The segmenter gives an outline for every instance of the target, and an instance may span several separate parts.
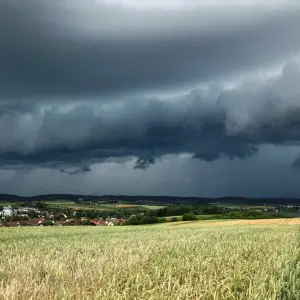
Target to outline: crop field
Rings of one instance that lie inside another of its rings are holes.
[[[243,219],[239,220],[225,219],[221,219],[203,220],[197,221],[181,222],[183,221],[165,224],[168,226],[179,227],[201,227],[214,226],[218,227],[231,226],[237,226],[260,225],[264,225],[262,226],[269,225],[300,225],[300,218],[280,218],[276,219],[265,219],[245,220]]]
[[[197,227],[174,227],[162,224],[152,226],[122,227],[84,227],[4,228],[0,230],[0,300],[34,300],[38,299],[65,300],[92,300],[97,299],[120,300],[209,300],[228,299],[263,300],[293,300],[300,299],[300,272],[299,225],[285,224],[278,223],[266,226],[262,222],[252,226],[243,226],[237,225],[220,227],[216,226]]]

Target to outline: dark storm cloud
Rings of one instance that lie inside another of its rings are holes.
[[[297,168],[300,168],[300,156],[298,156],[294,161],[292,165]]]
[[[144,169],[153,164],[162,156],[170,154],[190,153],[197,159],[211,161],[224,157],[245,159],[254,155],[261,145],[269,144],[276,145],[300,145],[300,70],[295,62],[286,65],[281,74],[266,81],[253,84],[244,83],[233,89],[217,91],[210,87],[208,91],[196,90],[184,96],[171,100],[151,99],[140,101],[134,100],[130,102],[111,106],[106,106],[93,103],[71,107],[61,106],[43,111],[37,108],[30,113],[17,112],[0,115],[0,163],[2,167],[25,165],[67,169],[70,165],[82,170],[86,166],[112,159],[126,159],[137,158],[136,168]]]
[[[140,169],[144,170],[150,167],[150,166],[155,164],[155,158],[151,156],[147,156],[143,157],[140,157],[138,158],[134,167],[136,169]]]
[[[19,114],[20,113],[26,114],[27,113],[31,113],[37,109],[36,104],[36,102],[24,101],[17,101],[19,102],[13,101],[0,101],[0,116],[3,115],[7,115],[9,114],[14,115],[15,113]]]
[[[300,25],[300,6],[294,1],[286,1],[285,5],[260,7],[253,5],[248,8],[242,5],[215,6],[210,8],[204,6],[187,11],[183,10],[176,11],[166,10],[137,11],[131,8],[109,5],[102,1],[66,0],[39,1],[29,0],[19,0],[5,1],[1,0],[0,8],[0,98],[5,99],[59,99],[71,97],[94,96],[147,88],[163,88],[198,80],[206,80],[232,72],[263,65],[300,50],[300,40],[298,32]]]
[[[81,173],[91,172],[91,168],[88,166],[84,166],[78,169],[72,170],[60,169],[61,174],[62,173],[66,173],[70,175],[75,175]]]

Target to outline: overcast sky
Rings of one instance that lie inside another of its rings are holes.
[[[300,197],[300,0],[168,0],[163,1],[129,0],[0,0],[0,192],[27,195],[42,193],[129,194],[202,196]]]

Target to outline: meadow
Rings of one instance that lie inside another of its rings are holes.
[[[101,210],[99,211],[108,210],[113,210],[117,209],[114,205],[110,204],[104,204],[98,205],[94,204],[82,203],[75,203],[74,201],[66,200],[52,200],[43,202],[51,207],[67,208],[77,210]]]
[[[83,209],[86,210],[107,210],[111,211],[119,209],[141,208],[148,210],[156,210],[164,207],[165,206],[151,205],[146,205],[124,204],[99,204],[77,203],[73,202],[75,201],[65,200],[52,200],[50,201],[44,201],[45,204],[56,207],[65,208],[69,208],[77,210]]]
[[[250,225],[230,224],[226,226],[213,226],[211,221],[179,223],[177,227],[171,223],[148,226],[126,227],[54,227],[4,228],[0,230],[0,299],[11,300],[34,300],[38,299],[69,300],[101,299],[116,300],[162,300],[166,299],[181,300],[211,299],[292,300],[300,299],[300,246],[299,226],[292,223],[254,223]]]

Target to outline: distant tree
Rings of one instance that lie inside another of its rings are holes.
[[[220,207],[212,205],[210,205],[203,208],[203,214],[222,214],[224,209],[223,209]]]
[[[146,216],[142,216],[140,219],[140,224],[153,224],[158,222],[158,219],[155,217]]]
[[[130,218],[123,224],[126,225],[138,225],[142,224],[139,222],[141,221],[139,216],[135,216]]]
[[[30,218],[37,218],[39,215],[37,212],[33,211],[30,211],[27,213]]]
[[[157,218],[153,216],[143,215],[138,215],[130,218],[125,222],[124,221],[124,225],[141,225],[152,224],[166,222],[165,218]]]
[[[35,202],[34,205],[35,207],[41,210],[47,209],[48,207],[48,205],[44,202],[38,201],[40,202]]]
[[[183,213],[182,220],[184,221],[188,221],[197,220],[197,216],[193,213],[185,213],[184,215]]]
[[[163,207],[165,208],[158,209],[156,215],[158,217],[163,217],[167,216],[168,207],[167,209],[167,207]]]

